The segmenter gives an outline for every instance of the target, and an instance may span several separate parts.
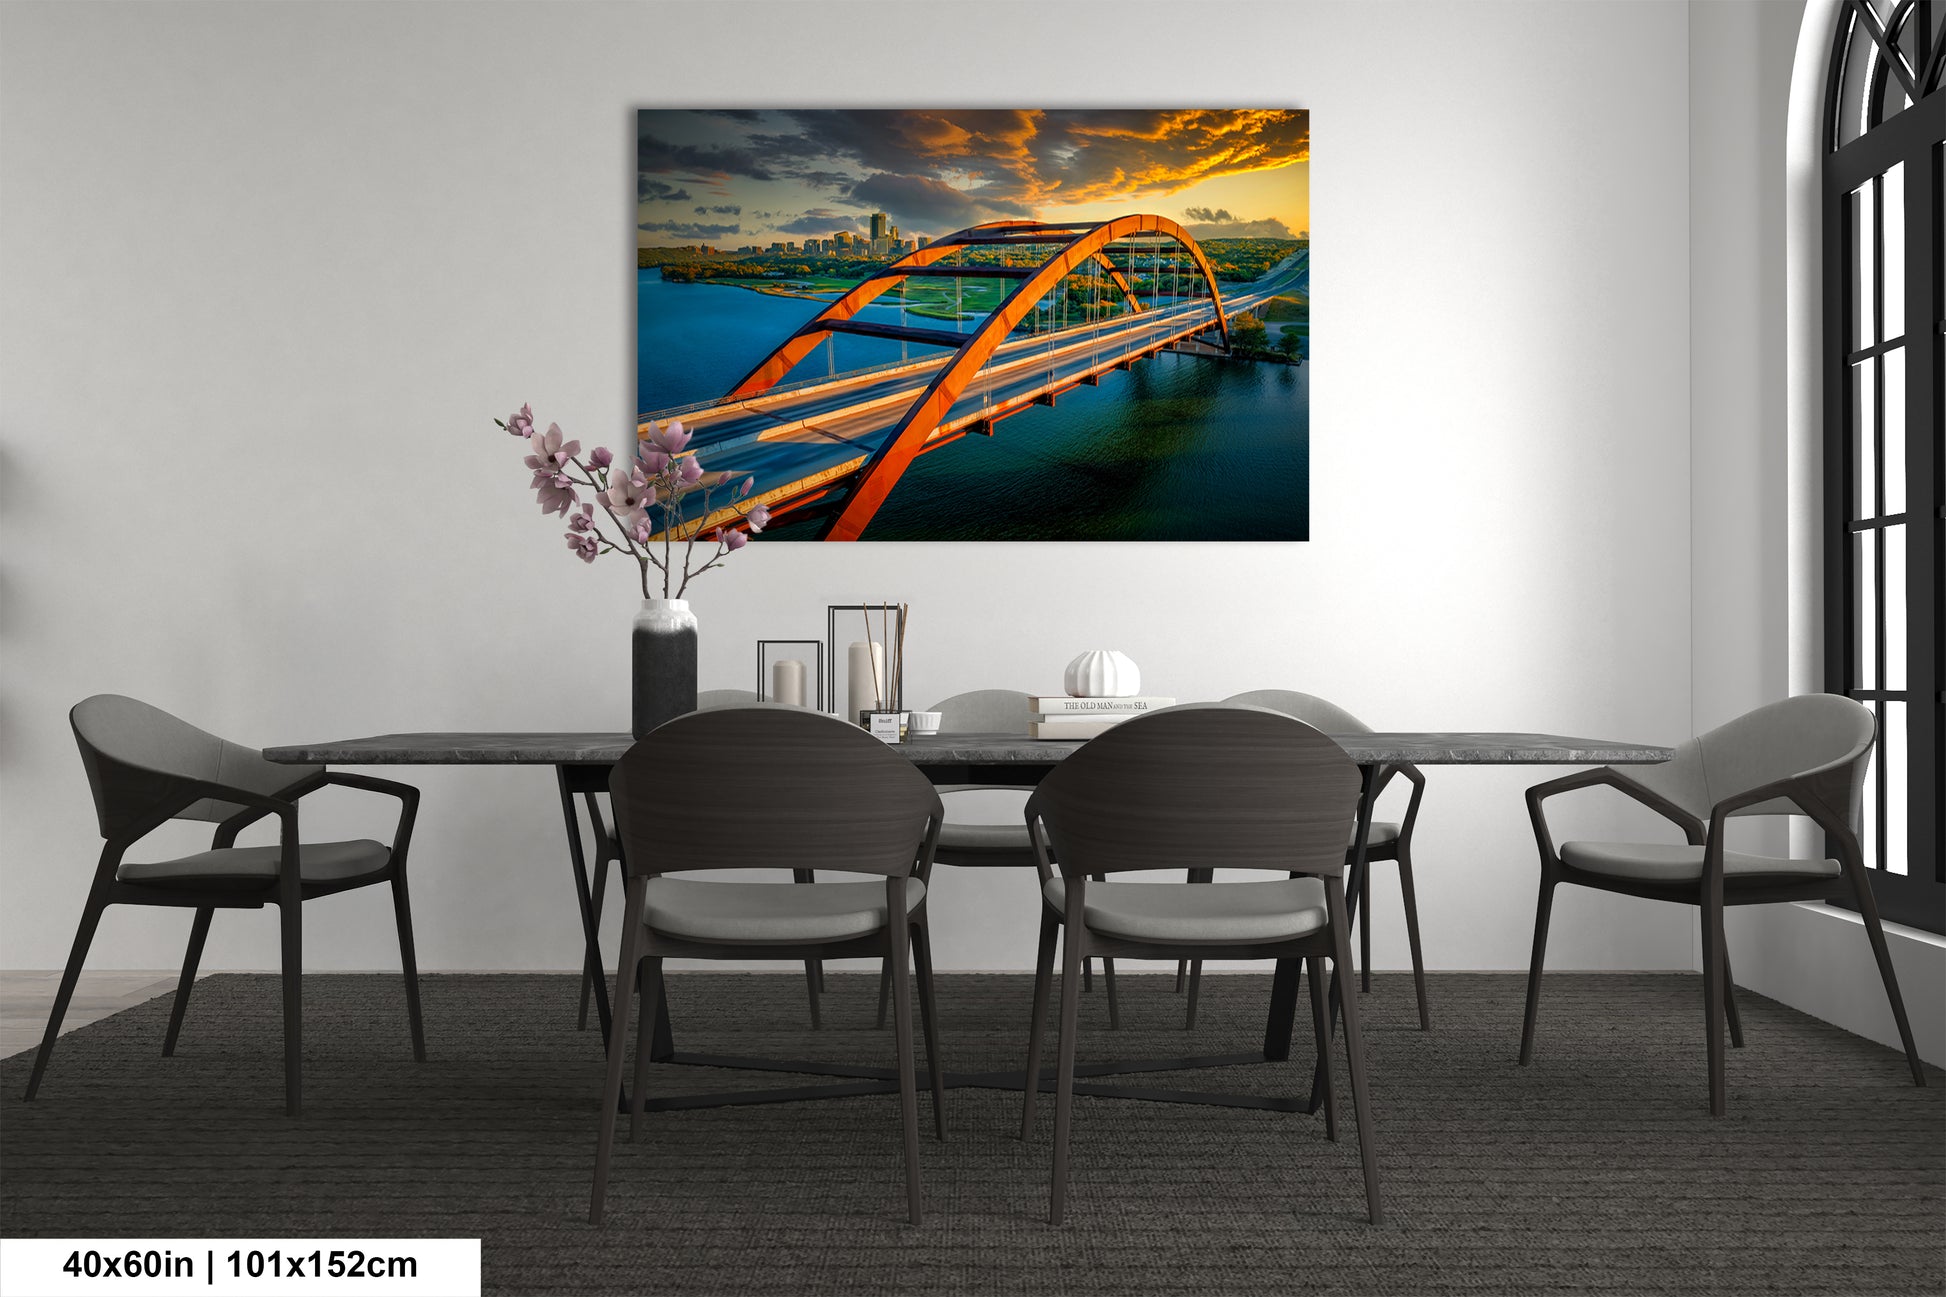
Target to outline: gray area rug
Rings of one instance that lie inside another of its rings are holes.
[[[1430,978],[1434,1031],[1417,1031],[1409,978],[1379,975],[1363,1000],[1387,1224],[1367,1225],[1351,1122],[1332,1145],[1318,1116],[1078,1098],[1067,1226],[1045,1224],[1053,1103],[1044,1104],[1036,1143],[1017,1142],[1019,1094],[966,1089],[948,1093],[949,1143],[924,1143],[927,1224],[905,1225],[897,1098],[889,1096],[651,1115],[641,1143],[619,1145],[604,1228],[585,1224],[602,1066],[596,1035],[574,1031],[576,979],[555,975],[452,975],[423,979],[430,1062],[412,1064],[399,978],[317,974],[306,979],[306,1116],[283,1118],[278,981],[272,976],[217,975],[200,984],[175,1058],[158,1056],[170,1003],[160,998],[64,1037],[38,1101],[21,1103],[31,1053],[0,1062],[0,1235],[482,1237],[488,1291],[687,1294],[1928,1293],[1946,1292],[1946,1082],[1914,1088],[1899,1055],[1752,994],[1741,996],[1748,1047],[1729,1054],[1729,1116],[1708,1116],[1699,978],[1692,975],[1556,975],[1547,979],[1535,1065],[1516,1067],[1522,979],[1453,973]],[[680,1049],[890,1064],[890,1033],[874,1031],[875,977],[832,975],[822,1032],[807,1029],[801,975],[672,974],[670,994]],[[1082,1060],[1247,1050],[1260,1041],[1268,978],[1208,978],[1198,1031],[1188,1036],[1168,976],[1123,976],[1123,1030],[1108,1032],[1101,983],[1083,1003]],[[1032,979],[1004,974],[941,977],[943,1050],[953,1071],[1019,1066]],[[1184,1087],[1278,1093],[1307,1091],[1312,1054],[1302,1022],[1292,1063],[1181,1074]],[[792,1083],[792,1077],[660,1066],[659,1094]]]

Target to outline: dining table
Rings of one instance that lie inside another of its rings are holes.
[[[554,768],[567,835],[576,901],[583,929],[586,984],[591,985],[605,1049],[610,1038],[612,1014],[599,935],[598,884],[591,876],[576,797],[598,816],[595,797],[607,792],[610,771],[635,740],[626,732],[429,731],[360,737],[267,748],[266,760],[287,764],[376,766],[531,765]],[[1395,731],[1329,735],[1361,770],[1362,787],[1346,885],[1347,907],[1357,906],[1374,803],[1389,771],[1406,765],[1529,766],[1652,764],[1671,759],[1670,747],[1524,732]],[[1106,1083],[1091,1078],[1231,1066],[1288,1060],[1303,961],[1282,959],[1276,964],[1261,1048],[1239,1053],[1107,1061],[1077,1066],[1074,1093],[1303,1112],[1315,1112],[1323,1100],[1322,1059],[1308,1097],[1222,1094]],[[1032,787],[1086,740],[1047,740],[1015,734],[962,732],[907,738],[891,745],[939,786]],[[896,1069],[676,1050],[669,1013],[659,1011],[649,1057],[655,1062],[839,1078],[838,1083],[652,1098],[650,1111],[792,1101],[896,1092]],[[1023,1071],[947,1072],[945,1085],[1019,1089],[1029,1082]],[[603,870],[614,857],[597,822],[596,858]],[[1037,1080],[1042,1088],[1051,1088],[1051,1073]],[[1334,970],[1334,983],[1348,970]]]

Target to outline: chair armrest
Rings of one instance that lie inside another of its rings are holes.
[[[318,777],[318,786],[335,785],[396,797],[401,804],[391,846],[391,859],[395,870],[403,870],[420,798],[420,790],[415,786],[401,782],[370,776],[327,770]]]
[[[1766,802],[1778,800],[1789,801],[1826,831],[1842,838],[1851,838],[1854,832],[1840,809],[1833,806],[1825,794],[1836,780],[1848,780],[1847,768],[1860,758],[1854,755],[1728,797],[1712,805],[1708,842],[1713,849],[1718,845],[1727,818],[1738,811]]]
[[[1558,858],[1542,805],[1545,800],[1562,793],[1592,786],[1611,787],[1671,822],[1683,831],[1690,846],[1705,844],[1704,824],[1697,817],[1638,784],[1612,768],[1604,766],[1575,772],[1531,787],[1526,795],[1538,847],[1545,863],[1558,864]]]
[[[1028,800],[1024,809],[1024,818],[1031,845],[1034,852],[1036,869],[1043,888],[1054,876],[1051,847],[1039,809],[1039,795],[1037,790]]]
[[[1394,767],[1396,772],[1407,780],[1412,786],[1407,809],[1400,828],[1400,844],[1409,851],[1411,838],[1426,784],[1424,774],[1408,762]]]

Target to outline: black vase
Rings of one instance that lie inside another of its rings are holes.
[[[639,740],[664,722],[694,710],[697,703],[697,621],[685,599],[646,599],[634,620],[632,640],[632,736]]]

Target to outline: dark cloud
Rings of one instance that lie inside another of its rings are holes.
[[[856,183],[858,177],[849,173],[821,170],[810,170],[795,173],[795,178],[815,187],[844,190]]]
[[[638,172],[652,174],[694,170],[713,180],[724,177],[739,176],[762,181],[774,179],[777,174],[753,150],[727,145],[698,146],[670,142],[650,133],[647,128],[648,115],[643,113],[638,138]]]
[[[787,233],[828,236],[841,230],[856,234],[865,233],[865,226],[860,217],[827,208],[812,208],[800,216],[774,226],[780,231]]]
[[[764,115],[757,110],[715,109],[713,110],[698,110],[706,115],[715,116],[735,121],[750,123],[759,123]]]
[[[1190,207],[1185,210],[1185,228],[1191,236],[1199,241],[1211,239],[1234,238],[1255,238],[1292,239],[1296,237],[1282,220],[1274,218],[1247,220],[1233,215],[1225,209],[1212,210],[1205,207]]]
[[[677,187],[646,175],[638,175],[638,201],[659,201],[682,202],[691,200],[693,196],[688,190]]]
[[[718,215],[740,216],[743,209],[738,205],[728,205],[706,206],[698,205],[693,209],[698,216]]]
[[[985,189],[963,190],[941,180],[923,176],[880,173],[857,183],[848,195],[852,201],[889,214],[894,223],[911,230],[939,230],[955,229],[991,220],[1032,215],[1032,208],[1017,201],[987,196]]]
[[[646,232],[656,232],[668,234],[680,240],[709,240],[740,233],[740,224],[710,224],[675,221],[638,222],[638,230]]]

